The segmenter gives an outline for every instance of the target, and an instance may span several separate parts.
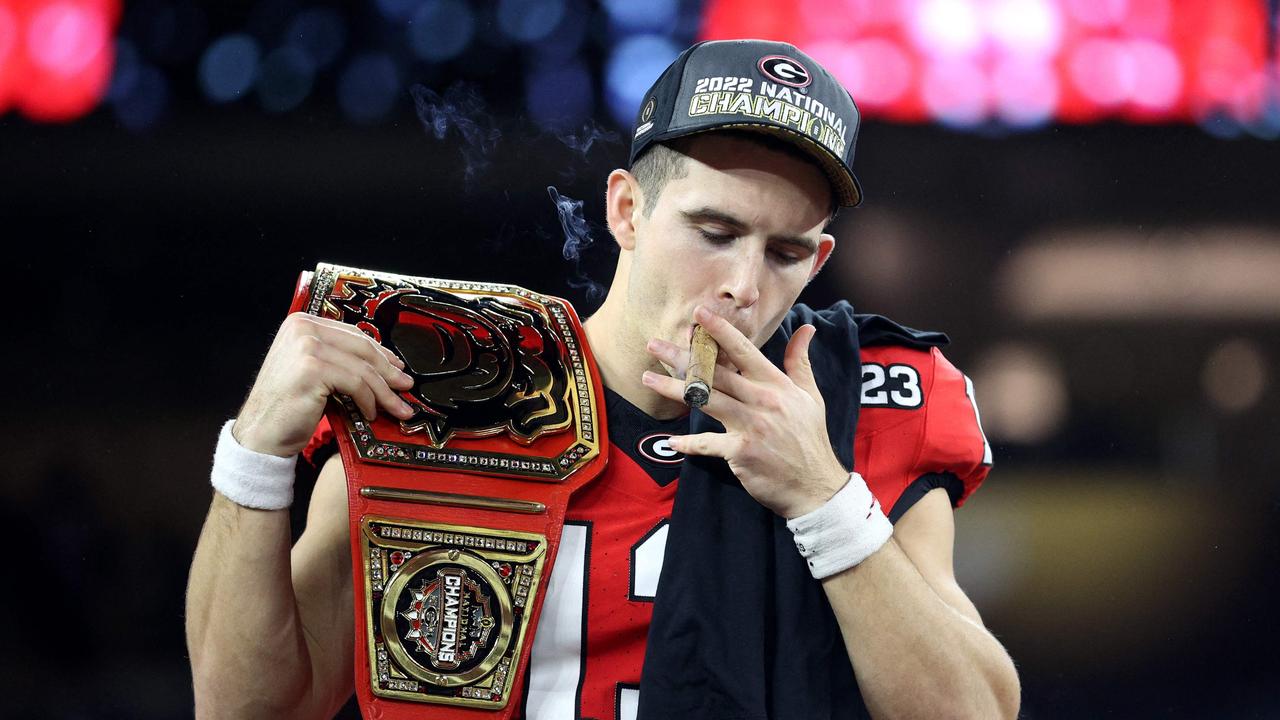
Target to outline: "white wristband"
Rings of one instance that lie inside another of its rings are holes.
[[[882,547],[892,535],[892,526],[862,477],[856,472],[852,472],[846,485],[822,506],[806,514],[787,521],[787,526],[793,533],[797,548],[806,560],[812,575],[817,579],[822,579],[857,565]]]
[[[210,484],[220,493],[237,504],[249,508],[269,510],[286,509],[292,504],[297,456],[283,457],[256,452],[240,445],[233,436],[231,430],[235,419],[227,421],[222,427],[215,452]]]

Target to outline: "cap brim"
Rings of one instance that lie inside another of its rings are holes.
[[[790,129],[769,124],[749,123],[729,123],[708,130],[717,130],[730,129],[757,132],[775,137],[792,143],[818,161],[831,182],[836,194],[838,204],[842,207],[857,207],[862,201],[863,197],[860,184],[854,175],[846,168],[841,160],[826,148],[802,133]]]

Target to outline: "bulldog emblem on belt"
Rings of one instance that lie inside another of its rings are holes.
[[[416,383],[406,399],[418,412],[400,425],[405,433],[427,432],[433,446],[441,447],[456,434],[477,437],[504,431],[520,442],[529,443],[544,433],[566,429],[570,419],[565,375],[553,371],[564,364],[561,350],[543,317],[534,311],[486,297],[473,299],[431,288],[405,288],[374,280],[369,285],[347,284],[351,297],[338,303],[342,311],[362,317],[355,325],[398,354]]]

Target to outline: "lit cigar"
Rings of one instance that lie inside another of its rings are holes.
[[[707,404],[713,385],[713,380],[719,348],[712,336],[700,325],[696,325],[690,341],[690,359],[686,374],[684,393],[684,400],[689,407],[699,408]]]

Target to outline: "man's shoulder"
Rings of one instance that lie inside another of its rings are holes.
[[[825,308],[815,309],[804,303],[794,305],[782,322],[781,329],[788,336],[803,324],[812,324],[818,329],[819,335],[848,334],[855,330],[860,347],[897,346],[926,351],[946,346],[950,342],[948,336],[942,332],[912,328],[879,314],[855,312],[853,306],[844,299]]]

